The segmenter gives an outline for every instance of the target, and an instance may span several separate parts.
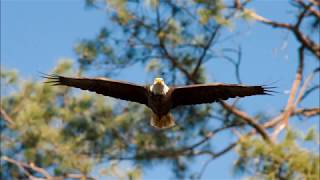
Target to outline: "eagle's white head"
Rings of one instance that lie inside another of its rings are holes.
[[[169,91],[169,87],[167,86],[162,78],[155,78],[153,83],[150,87],[150,91],[155,94],[158,95],[164,95]]]

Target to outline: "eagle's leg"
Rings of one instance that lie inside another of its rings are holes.
[[[172,114],[169,113],[165,115],[159,117],[158,115],[154,114],[153,114],[150,122],[151,126],[161,129],[164,129],[173,127],[175,124],[174,118],[173,118]]]

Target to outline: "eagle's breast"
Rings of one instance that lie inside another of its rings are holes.
[[[158,95],[151,92],[150,92],[148,100],[148,105],[152,110],[155,114],[160,115],[165,115],[169,112],[171,104],[169,95],[168,94],[164,95]]]

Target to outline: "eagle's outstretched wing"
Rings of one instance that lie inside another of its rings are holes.
[[[248,86],[233,84],[222,84],[205,84],[191,85],[172,88],[171,92],[172,104],[172,108],[182,105],[191,105],[196,104],[211,103],[220,100],[225,100],[229,98],[249,96],[256,95],[263,95],[268,94],[273,91],[263,86]]]
[[[105,78],[75,78],[67,77],[56,75],[44,75],[43,77],[48,79],[47,83],[54,85],[62,85],[79,88],[83,90],[87,90],[98,93],[103,95],[121,99],[124,100],[135,102],[143,104],[147,104],[148,100],[147,93],[147,89],[143,86],[125,82],[112,80]]]

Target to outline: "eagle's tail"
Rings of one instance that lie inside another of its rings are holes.
[[[151,126],[161,129],[164,129],[173,127],[175,125],[175,121],[172,114],[169,113],[165,115],[160,117],[158,115],[154,114],[153,114],[150,122],[151,124]]]

